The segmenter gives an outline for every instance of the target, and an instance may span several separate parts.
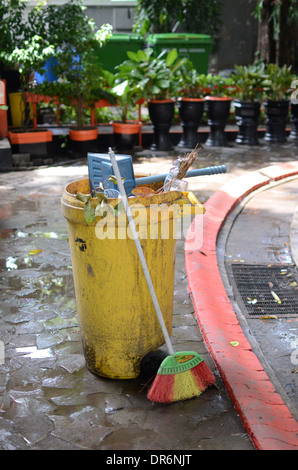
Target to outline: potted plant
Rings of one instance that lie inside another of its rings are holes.
[[[206,75],[198,73],[190,61],[186,61],[178,72],[179,81],[182,89],[181,95],[178,99],[178,108],[183,132],[180,140],[177,147],[194,148],[198,143],[197,131],[204,111],[204,96],[206,85]]]
[[[25,3],[19,0],[13,2],[3,1],[1,5],[0,38],[0,58],[8,67],[17,68],[19,73],[21,90],[18,94],[18,111],[20,115],[20,125],[18,129],[12,130],[8,134],[14,153],[19,151],[30,153],[32,158],[42,156],[48,152],[47,143],[52,141],[52,132],[47,130],[34,130],[30,128],[31,119],[32,115],[28,109],[28,102],[32,88],[32,79],[34,71],[42,71],[45,63],[48,59],[54,55],[54,48],[48,41],[38,34],[43,25],[41,10],[37,7],[29,11],[27,17],[25,17]]]
[[[265,77],[265,64],[261,61],[260,63],[244,66],[235,65],[235,73],[233,78],[236,88],[234,103],[236,122],[239,128],[235,143],[250,145],[259,145],[257,131],[260,113],[261,100],[262,96]]]
[[[181,67],[185,60],[178,58],[178,54],[176,48],[168,52],[161,53],[158,57],[154,56],[153,49],[148,48],[135,52],[130,52],[128,60],[123,63],[121,68],[122,72],[132,77],[133,83],[140,91],[140,96],[148,102],[148,109],[154,132],[151,150],[169,150],[173,148],[169,133],[174,115],[175,103],[175,97],[180,89],[179,81],[177,78],[177,70]]]
[[[208,123],[210,127],[210,132],[205,145],[210,146],[227,146],[228,144],[225,134],[225,128],[230,112],[232,96],[235,92],[235,88],[233,84],[233,79],[224,77],[220,75],[206,74],[206,86],[207,96],[204,97]]]
[[[140,135],[142,124],[139,120],[132,119],[133,112],[135,107],[142,97],[140,89],[135,82],[131,74],[126,72],[126,67],[125,62],[116,67],[116,73],[112,74],[111,72],[105,71],[106,77],[109,84],[111,93],[115,96],[117,107],[116,105],[116,110],[119,114],[119,118],[112,121],[114,140],[117,150],[121,149],[125,150],[132,149],[137,143]],[[127,54],[129,58],[130,53],[128,50]]]
[[[281,143],[285,142],[287,138],[286,131],[286,124],[288,119],[289,107],[289,95],[292,82],[294,78],[291,72],[291,67],[285,65],[281,67],[275,64],[271,63],[266,66],[266,79],[264,85],[265,97],[264,106],[266,118],[266,131],[264,139],[268,142],[274,143],[278,142]]]
[[[84,148],[84,142],[88,142],[90,150],[95,150],[98,132],[98,128],[90,125],[88,121],[87,110],[93,107],[99,99],[112,99],[111,95],[105,87],[106,83],[102,70],[95,53],[111,34],[112,26],[104,23],[97,31],[94,21],[88,18],[81,0],[71,0],[65,4],[51,5],[47,6],[44,14],[48,28],[48,36],[55,47],[55,62],[53,66],[55,76],[60,78],[54,82],[45,81],[38,86],[39,93],[55,97],[64,105],[73,107],[75,112],[75,124],[69,131],[70,142],[74,141],[73,149],[76,151]]]

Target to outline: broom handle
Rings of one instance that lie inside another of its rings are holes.
[[[141,245],[128,201],[117,162],[114,153],[110,147],[109,149],[109,154],[117,181],[118,186],[122,199],[128,219],[130,228],[132,233],[139,257],[143,270],[153,303],[166,344],[169,354],[173,356],[174,352],[167,329],[164,320],[156,295],[150,274],[148,268]]]

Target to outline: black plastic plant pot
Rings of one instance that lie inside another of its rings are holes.
[[[72,153],[85,157],[88,152],[97,152],[97,143],[98,129],[92,127],[83,129],[70,129],[69,134],[69,146]]]
[[[153,141],[150,150],[168,151],[174,149],[173,144],[171,140],[169,131],[173,121],[174,115],[175,102],[172,100],[150,100],[148,103],[148,109],[150,118],[152,123],[153,131]]]
[[[138,143],[138,134],[132,134],[114,133],[114,142],[116,149],[121,150],[132,150]]]
[[[231,100],[230,98],[212,97],[207,97],[205,102],[208,124],[210,127],[210,132],[207,140],[205,143],[206,146],[228,146],[227,139],[225,135],[225,129],[226,125],[230,112]]]
[[[289,135],[289,139],[293,141],[298,141],[298,102],[297,104],[291,103],[291,131]]]
[[[183,98],[178,101],[178,108],[181,121],[182,130],[183,130],[182,136],[178,144],[178,147],[191,148],[193,149],[199,142],[198,135],[197,131],[204,111],[204,100],[197,98]]]
[[[259,122],[260,110],[260,102],[244,102],[240,100],[234,100],[236,122],[239,128],[239,130],[235,142],[238,144],[254,146],[259,144],[257,131]]]
[[[289,100],[282,100],[278,101],[270,100],[266,100],[264,103],[265,112],[266,116],[266,132],[264,138],[265,142],[278,143],[283,143],[287,141],[286,126],[288,117],[289,105]]]
[[[34,162],[36,160],[45,159],[49,158],[53,156],[53,146],[52,142],[43,142],[41,143],[33,143],[19,144],[15,144],[11,145],[12,154],[30,154],[30,160]]]
[[[141,128],[141,123],[134,121],[124,123],[115,121],[117,122],[113,122],[113,135],[115,147],[119,150],[131,150],[139,144],[139,139]]]

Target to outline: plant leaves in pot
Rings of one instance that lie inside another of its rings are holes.
[[[291,85],[294,79],[290,66],[285,65],[281,67],[275,64],[269,63],[266,68],[266,79],[264,85],[264,89],[265,97],[264,106],[266,118],[266,130],[264,139],[266,142],[277,143],[283,143],[287,141],[286,125],[288,120],[289,108],[289,96]]]
[[[122,73],[130,74],[135,86],[139,88],[142,98],[147,100],[149,113],[153,128],[153,141],[150,148],[153,150],[171,150],[173,147],[170,137],[169,132],[174,116],[175,102],[173,98],[177,95],[180,86],[177,77],[177,70],[184,64],[185,59],[178,58],[178,54],[176,49],[172,49],[168,53],[164,52],[155,58],[153,49],[149,48],[146,49],[128,53],[128,60],[122,64]]]
[[[228,146],[228,142],[225,133],[225,128],[230,112],[232,96],[234,94],[235,90],[232,79],[223,77],[219,75],[206,74],[206,87],[207,95],[205,98],[205,105],[207,116],[208,124],[210,127],[210,132],[206,142],[205,143],[206,146]]]
[[[180,118],[181,118],[182,134],[181,138],[178,144],[178,147],[190,148],[194,149],[199,142],[198,134],[197,133],[204,110],[204,90],[206,87],[206,76],[203,74],[199,74],[193,66],[192,62],[186,61],[178,72],[179,81],[182,88],[181,95],[178,99],[178,107]]]
[[[141,92],[139,87],[135,83],[129,72],[127,75],[125,65],[120,64],[115,75],[109,72],[106,72],[111,89],[111,93],[115,96],[117,106],[115,107],[119,115],[119,119],[112,122],[115,147],[119,150],[129,150],[134,148],[139,143],[141,146],[141,136],[142,122],[137,119],[133,119],[137,102],[141,100]]]
[[[236,89],[234,102],[236,122],[239,129],[235,142],[239,144],[249,145],[253,146],[259,144],[257,131],[258,127],[260,112],[261,101],[265,77],[265,65],[262,61],[258,63],[246,66],[241,66],[235,65],[235,74],[233,75],[233,79],[236,86]]]

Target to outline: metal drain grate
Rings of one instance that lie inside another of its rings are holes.
[[[233,280],[242,300],[248,315],[256,317],[271,315],[283,317],[298,317],[298,271],[296,265],[270,265],[266,266],[262,265],[232,264]]]

